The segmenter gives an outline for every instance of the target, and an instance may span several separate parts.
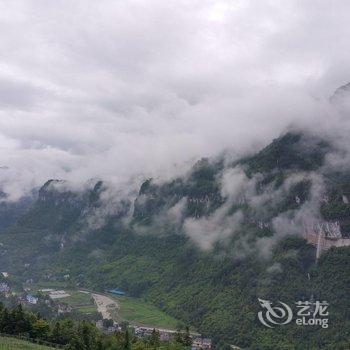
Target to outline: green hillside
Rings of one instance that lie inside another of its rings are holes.
[[[43,345],[35,344],[26,341],[8,337],[0,337],[0,350],[46,350],[53,349],[55,348],[45,346]]]
[[[181,323],[172,317],[168,315],[153,305],[144,301],[144,300],[137,298],[125,297],[121,297],[115,298],[119,304],[119,308],[116,313],[116,318],[122,321],[127,321],[133,324],[147,326],[152,327],[156,327],[176,330]]]
[[[106,203],[102,200],[108,192],[107,185],[100,182],[83,193],[57,189],[61,182],[49,181],[42,188],[37,199],[15,224],[0,233],[0,258],[2,268],[21,279],[60,281],[69,272],[69,283],[100,291],[112,288],[122,288],[128,296],[143,298],[183,324],[191,326],[221,345],[229,343],[252,349],[347,349],[350,337],[349,267],[350,263],[350,247],[333,248],[324,253],[319,261],[315,264],[315,248],[298,235],[303,226],[301,220],[315,215],[319,221],[337,221],[344,238],[349,234],[350,206],[344,199],[350,192],[350,173],[345,168],[338,171],[323,166],[327,152],[334,151],[328,142],[306,134],[290,133],[278,139],[256,154],[228,163],[222,159],[200,160],[187,175],[162,184],[150,179],[143,182],[136,198],[120,198],[115,210],[110,211],[103,224],[98,226],[87,226],[87,219],[101,214]],[[261,325],[257,318],[260,306],[257,298],[293,304],[298,301],[325,300],[330,303],[329,328],[313,327],[299,327],[293,324],[271,330]],[[237,174],[245,181],[237,190],[239,194],[233,199],[223,189],[224,175]],[[194,242],[210,238],[213,231],[218,231],[217,238],[204,249]],[[189,226],[198,228],[197,236],[192,237],[186,231]],[[235,224],[238,217],[240,222],[234,234],[226,235]],[[285,225],[283,234],[277,233],[276,224]],[[125,306],[132,320],[132,307]]]

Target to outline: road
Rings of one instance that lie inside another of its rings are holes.
[[[108,310],[114,310],[119,307],[118,306],[117,302],[109,297],[104,295],[94,293],[90,293],[93,298],[98,309],[98,310],[102,315],[103,319],[111,319],[110,311]]]

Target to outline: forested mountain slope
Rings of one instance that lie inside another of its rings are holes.
[[[331,239],[347,238],[350,232],[350,172],[345,168],[338,170],[327,163],[328,156],[339,151],[329,141],[306,133],[291,132],[275,140],[260,152],[234,161],[224,158],[200,160],[185,176],[165,182],[148,179],[141,184],[137,196],[115,196],[109,185],[99,181],[78,191],[64,181],[50,180],[40,190],[37,197],[25,212],[20,214],[14,223],[0,232],[0,268],[24,279],[58,278],[69,272],[72,283],[100,290],[113,287],[123,288],[129,295],[145,297],[188,325],[193,325],[201,332],[215,339],[253,349],[348,349],[350,335],[350,272],[350,247],[332,248],[322,254],[319,262],[315,263],[315,248],[302,237],[311,231],[320,232]],[[311,327],[300,327],[294,324],[269,329],[261,325],[257,319],[257,313],[260,309],[258,298],[281,301],[292,304],[300,300],[325,300],[330,303],[329,328]]]

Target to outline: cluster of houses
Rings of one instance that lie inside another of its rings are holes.
[[[160,339],[160,341],[167,342],[171,341],[177,332],[173,330],[163,329],[159,329],[150,327],[140,326],[136,326],[135,325],[134,330],[136,336],[141,338],[151,336],[152,332],[155,330],[159,333]],[[208,350],[212,349],[212,340],[208,338],[204,338],[198,335],[193,334],[191,335],[192,339],[192,344],[191,349],[194,350]]]
[[[72,313],[73,309],[70,305],[62,303],[58,303],[57,306],[57,314],[60,315],[66,315]]]
[[[47,297],[42,300],[45,304],[57,310],[57,314],[58,316],[65,315],[72,313],[73,309],[70,305],[63,303],[57,301],[62,294],[64,295],[65,294],[61,292],[63,291],[57,291],[61,293],[54,293],[51,295],[49,294],[47,299]],[[39,303],[39,299],[38,297],[31,294],[27,294],[25,297],[25,301],[29,304],[35,305]]]
[[[28,294],[25,292],[21,294],[13,292],[8,284],[3,282],[4,283],[0,283],[0,294],[4,296],[5,298],[16,297],[18,302],[22,304],[33,304],[33,305],[37,304],[39,299],[35,296],[31,294]]]
[[[1,297],[3,297],[7,299],[11,297],[15,296],[16,293],[13,292],[11,286],[9,282],[2,280],[4,281],[0,282],[0,293]],[[9,276],[9,274],[4,272],[1,272],[2,276],[7,279]]]
[[[25,288],[23,293],[17,293],[12,291],[10,285],[6,282],[0,282],[0,295],[6,298],[16,298],[18,303],[20,303],[23,305],[37,305],[41,301],[47,305],[57,310],[57,315],[65,315],[71,313],[73,310],[71,306],[61,302],[58,302],[58,299],[63,298],[69,296],[69,294],[61,290],[43,289],[39,291],[47,295],[47,297],[41,298],[37,295],[31,293],[29,288]]]
[[[42,289],[39,291],[48,295],[50,299],[54,300],[69,297],[70,295],[70,294],[63,290],[57,290],[49,288],[45,288],[47,289]]]
[[[153,331],[154,330],[158,331],[160,336],[160,341],[170,341],[176,332],[172,330],[158,329],[153,328],[149,327],[141,326],[135,326],[134,329],[135,336],[142,338],[146,337],[151,336],[151,335]]]
[[[4,295],[6,298],[11,297],[17,297],[18,301],[23,304],[37,305],[40,301],[51,307],[55,308],[57,311],[57,315],[63,315],[70,314],[73,310],[71,306],[58,300],[71,296],[65,290],[43,289],[40,290],[41,294],[32,294],[29,288],[25,288],[23,293],[18,294],[11,291],[10,285],[6,282],[0,282],[0,294]],[[151,336],[153,331],[155,330],[159,333],[160,341],[165,342],[170,342],[174,337],[177,331],[152,327],[140,326],[133,326],[135,336],[142,338]],[[96,326],[101,330],[107,334],[112,334],[118,331],[121,331],[122,327],[116,322],[110,319],[104,319],[96,322]],[[192,340],[192,350],[210,350],[212,347],[212,343],[211,339],[201,337],[197,334],[191,334]],[[123,291],[118,289],[114,289],[107,292],[117,295],[126,295]]]
[[[98,328],[102,331],[107,334],[112,334],[118,331],[121,331],[121,327],[119,326],[117,322],[110,320],[98,320],[96,323],[97,328]]]
[[[136,337],[141,338],[146,338],[150,337],[155,329],[159,334],[159,338],[161,342],[168,342],[172,340],[175,336],[177,332],[173,330],[142,326],[132,326],[133,332]],[[110,319],[104,319],[96,322],[96,326],[102,331],[107,334],[112,334],[122,330],[122,327],[116,322]],[[191,350],[208,350],[212,349],[212,340],[208,338],[204,338],[197,334],[191,334],[192,339],[192,343]]]
[[[38,300],[39,299],[30,294],[25,293],[21,294],[13,292],[10,285],[8,281],[3,281],[1,282],[0,283],[0,294],[1,296],[6,298],[7,299],[13,297],[17,298],[18,302],[22,303],[37,304]],[[10,276],[8,272],[1,272],[2,277],[7,280]]]
[[[322,251],[326,251],[332,247],[350,246],[350,238],[343,236],[341,232],[340,223],[337,221],[329,222],[324,221],[320,222],[312,222],[304,224],[304,230],[302,234],[305,239],[311,244],[317,247],[316,259],[318,259]]]
[[[211,339],[207,338],[206,338],[196,337],[198,338],[194,338],[192,344],[192,350],[200,350],[198,349],[208,350],[212,348],[212,343]]]
[[[48,299],[45,300],[45,303],[57,308],[57,314],[58,316],[62,315],[66,315],[72,313],[73,309],[70,305],[67,304],[62,302],[58,302],[59,299],[62,299],[70,296],[70,294],[63,290],[57,290],[49,288],[45,288],[47,289],[41,289],[40,292],[46,294],[48,298]]]
[[[9,285],[5,282],[1,283],[0,284],[0,293],[6,294],[5,295],[5,297],[9,295],[11,290],[10,289]]]
[[[34,304],[34,305],[38,303],[39,299],[39,298],[30,294],[27,294],[25,298],[26,298],[26,301],[30,304]]]

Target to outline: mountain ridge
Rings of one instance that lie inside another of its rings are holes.
[[[0,260],[3,268],[22,278],[38,280],[50,275],[59,278],[68,272],[72,283],[98,290],[119,286],[131,295],[145,298],[185,323],[197,327],[203,334],[213,337],[216,342],[223,340],[254,349],[275,349],[283,345],[296,348],[294,337],[304,331],[303,347],[318,339],[325,349],[337,345],[340,350],[349,335],[349,303],[341,305],[350,286],[346,273],[350,257],[349,247],[328,249],[315,263],[316,249],[302,238],[304,220],[312,219],[309,224],[313,227],[320,221],[338,222],[342,233],[347,234],[349,206],[344,200],[349,186],[347,171],[337,175],[338,180],[334,181],[334,174],[324,167],[327,153],[333,151],[331,144],[314,137],[290,133],[279,138],[255,155],[227,164],[221,159],[199,161],[187,175],[164,183],[158,183],[149,178],[141,184],[135,199],[115,198],[111,208],[106,208],[105,196],[110,190],[100,180],[82,192],[69,190],[64,182],[49,181],[39,191],[38,199],[16,223],[0,233]],[[257,298],[293,302],[309,299],[312,293],[316,299],[332,301],[332,326],[327,330],[312,329],[302,330],[292,325],[287,329],[280,328],[273,333],[261,326],[256,319],[258,308]],[[344,330],[339,339],[332,336],[337,328]],[[205,250],[201,244],[201,239],[206,241]],[[64,184],[65,190],[54,188]]]

